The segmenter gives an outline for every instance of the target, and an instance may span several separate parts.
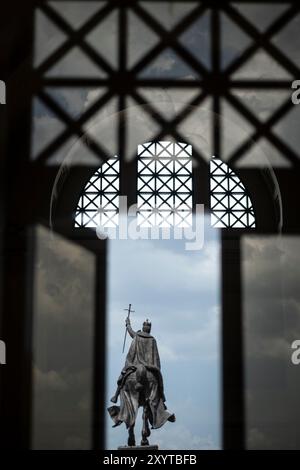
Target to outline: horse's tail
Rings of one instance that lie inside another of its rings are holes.
[[[138,391],[142,390],[147,378],[147,371],[145,366],[141,364],[138,364],[136,370],[136,378],[137,382],[135,386],[135,390]]]

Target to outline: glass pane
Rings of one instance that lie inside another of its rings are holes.
[[[33,317],[34,331],[33,408],[33,428],[32,445],[33,449],[89,449],[91,445],[91,429],[92,365],[94,298],[94,289],[95,269],[93,255],[81,247],[70,242],[42,227],[37,227],[35,231],[36,241],[36,251],[34,269],[34,294]]]
[[[111,406],[110,400],[116,389],[116,382],[125,363],[126,355],[132,340],[128,335],[124,355],[122,351],[125,328],[126,309],[131,301],[134,311],[131,316],[132,329],[141,330],[144,321],[148,318],[152,323],[151,334],[156,338],[159,351],[167,405],[168,409],[176,415],[176,423],[168,422],[159,429],[153,430],[149,440],[151,444],[158,444],[160,449],[219,449],[221,445],[220,340],[220,293],[219,232],[211,228],[209,218],[205,223],[205,245],[200,251],[186,251],[185,240],[114,240],[109,242],[108,272],[109,276],[108,301],[108,327],[107,406]],[[113,423],[107,414],[107,449],[113,449],[127,444],[127,431],[124,423],[116,428],[112,428]],[[136,426],[136,443],[140,443],[142,417],[140,408]]]
[[[248,449],[297,449],[300,445],[299,428],[300,424],[299,391],[300,384],[299,365],[293,363],[297,357],[297,344],[292,344],[300,338],[300,296],[299,289],[300,243],[298,237],[245,237],[242,246],[243,300],[245,345],[246,411],[246,444]]]

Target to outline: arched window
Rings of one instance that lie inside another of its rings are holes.
[[[228,165],[218,158],[213,158],[210,163],[210,192],[211,226],[218,228],[255,228],[255,219],[253,206],[250,198],[243,184],[239,178]]]
[[[106,227],[114,227],[118,225],[119,219],[119,158],[116,156],[106,162],[95,172],[86,185],[80,197],[76,211],[75,218],[75,227],[85,227],[94,228],[99,226]]]
[[[177,227],[181,228],[192,227],[193,193],[192,147],[190,144],[166,141],[148,142],[138,146],[137,157],[137,225],[141,227]],[[225,163],[221,159],[214,157],[210,163],[210,199],[211,225],[216,228],[255,228],[256,224],[254,211],[250,196],[237,174]],[[120,188],[119,159],[115,156],[103,164],[90,178],[80,196],[75,216],[75,227],[96,228],[100,226],[106,228],[119,226],[119,204]]]

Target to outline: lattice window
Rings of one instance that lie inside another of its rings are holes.
[[[116,156],[110,159],[99,168],[90,179],[86,185],[80,197],[75,216],[75,227],[87,227],[91,228],[102,227],[116,227],[119,222],[119,160]]]
[[[143,227],[178,227],[183,228],[192,226],[192,206],[193,202],[192,189],[192,162],[191,158],[192,150],[192,146],[184,143],[167,142],[150,142],[138,146],[138,194],[137,198],[138,214],[138,226]]]
[[[251,200],[243,184],[232,169],[228,165],[218,158],[213,158],[210,163],[210,183],[211,223],[213,227],[220,228],[255,228],[255,219],[253,207]]]
[[[192,146],[184,143],[176,143],[168,142],[150,142],[138,146],[137,217],[137,224],[141,227],[176,227],[183,228],[192,226],[193,193],[192,178]],[[210,181],[211,225],[216,228],[255,228],[255,219],[253,206],[250,198],[243,184],[233,170],[228,165],[218,158],[213,158],[210,164]],[[75,215],[75,227],[95,228],[100,227],[117,227],[119,222],[119,159],[115,157],[110,159],[95,172],[86,185],[79,199]]]
[[[71,136],[82,138],[83,133],[89,137],[81,141],[83,160],[86,153],[102,158],[106,151],[101,142],[86,128],[92,118],[96,117],[116,100],[119,114],[124,111],[124,101],[146,106],[143,111],[149,118],[149,130],[154,121],[158,128],[149,134],[148,140],[163,140],[169,134],[177,140],[185,140],[185,128],[189,128],[196,108],[200,109],[209,97],[214,112],[209,119],[211,125],[200,131],[208,142],[213,128],[212,153],[220,154],[221,142],[233,134],[231,117],[245,121],[245,132],[237,133],[235,141],[226,146],[226,160],[232,165],[255,168],[267,166],[263,153],[274,166],[298,165],[300,156],[297,128],[297,109],[291,101],[291,80],[300,76],[298,43],[287,39],[290,35],[295,38],[300,14],[299,2],[253,0],[249,2],[201,2],[194,0],[187,2],[162,1],[116,2],[87,2],[83,0],[76,3],[79,14],[74,15],[74,7],[66,8],[63,2],[38,2],[37,13],[35,72],[34,91],[37,98],[33,131],[32,158],[44,164],[60,164]],[[154,97],[163,90],[170,99],[187,105],[174,107],[174,114],[170,116],[161,111]],[[112,134],[126,136],[130,128],[129,120],[117,119],[111,122]],[[194,138],[193,159],[201,159],[203,150]],[[115,83],[121,84],[120,91]]]

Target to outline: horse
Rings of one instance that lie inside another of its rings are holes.
[[[139,408],[143,407],[142,421],[143,419],[141,446],[149,446],[150,424],[152,429],[156,429],[162,426],[167,420],[171,421],[175,421],[175,416],[168,411],[164,403],[165,399],[161,381],[156,371],[139,363],[136,367],[131,367],[129,371],[124,374],[119,388],[120,400],[120,406],[113,406],[108,409],[112,418],[115,422],[115,427],[124,422],[128,430],[128,446],[132,447],[136,445],[135,435],[134,431]]]

